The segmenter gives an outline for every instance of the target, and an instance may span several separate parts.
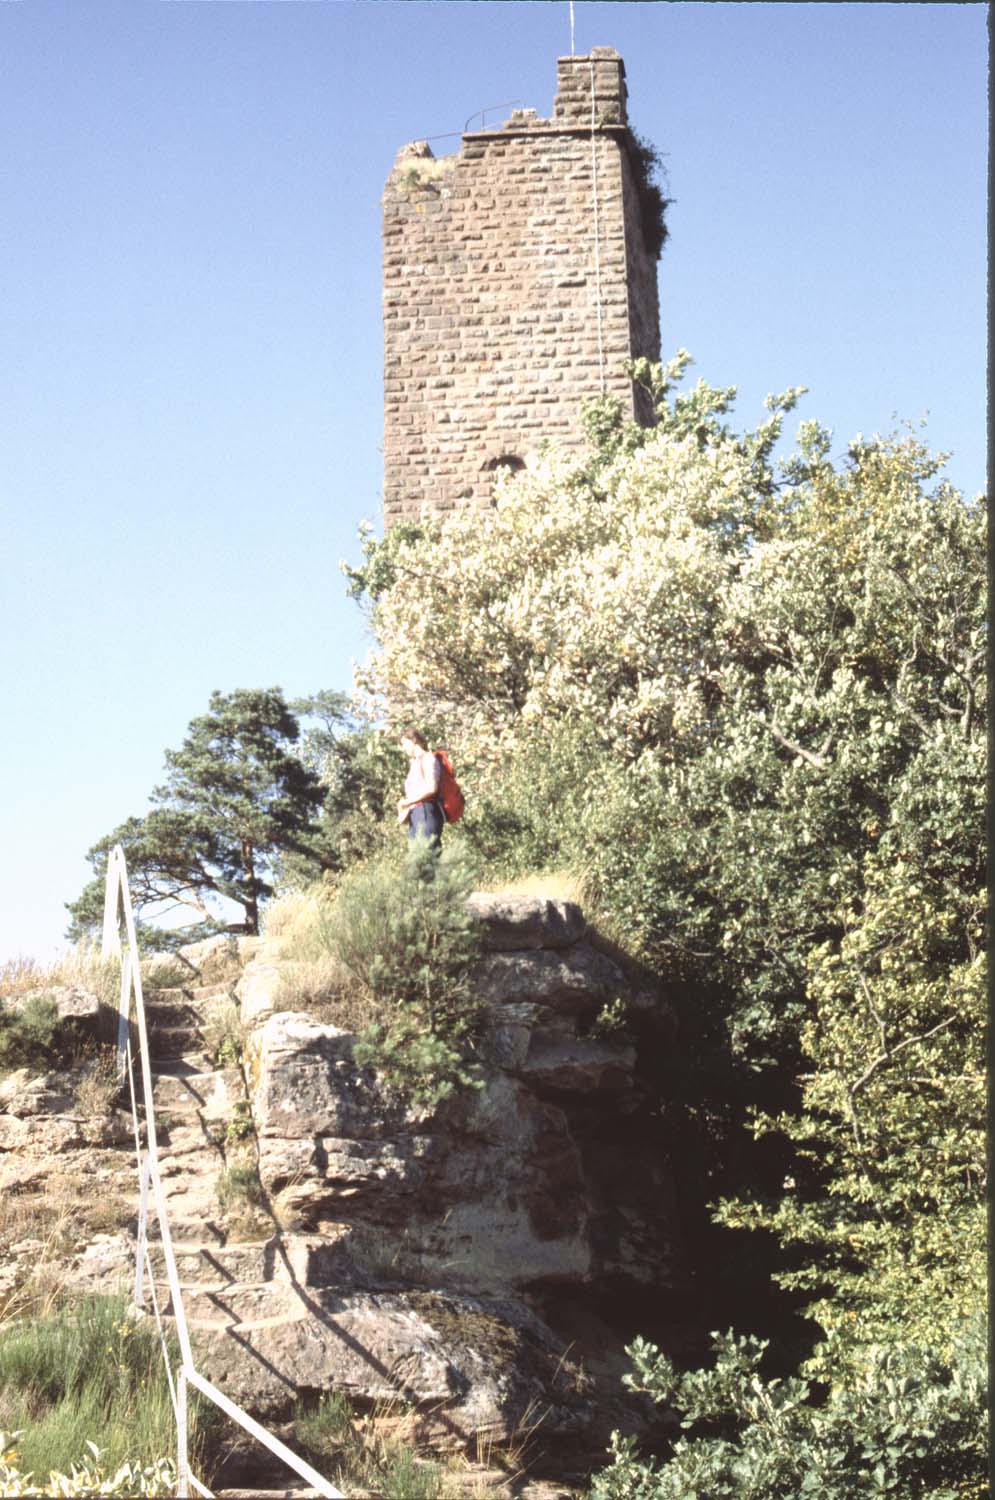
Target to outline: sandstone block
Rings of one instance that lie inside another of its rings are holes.
[[[480,994],[491,1005],[525,1002],[538,1003],[569,1014],[587,1015],[612,999],[625,987],[624,976],[616,964],[586,943],[578,943],[558,953],[540,949],[529,952],[499,952],[486,954],[475,968],[475,983]]]
[[[249,1072],[253,1090],[254,1113],[259,1133],[264,1136],[306,1137],[329,1136],[374,1140],[393,1133],[406,1115],[398,1106],[387,1102],[369,1071],[360,1070],[352,1060],[353,1035],[333,1026],[318,1024],[305,1014],[282,1012],[270,1016],[249,1040]]]
[[[579,907],[574,903],[527,895],[499,895],[476,891],[466,903],[484,926],[484,947],[493,951],[567,947],[583,938],[586,932],[586,922]]]

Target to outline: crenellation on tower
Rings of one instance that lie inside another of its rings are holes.
[[[649,419],[623,369],[626,360],[643,355],[659,359],[656,263],[658,252],[647,233],[633,137],[628,130],[624,64],[613,48],[594,48],[588,57],[559,58],[552,119],[517,108],[502,127],[463,134],[460,152],[437,159],[423,140],[400,149],[383,197],[385,379],[385,524],[418,515],[425,505],[444,512],[457,505],[490,506],[496,472],[528,465],[546,440],[574,447],[582,441],[579,417],[583,400],[611,390],[640,421]]]
[[[568,56],[557,59],[557,91],[553,108],[553,123],[559,125],[576,124],[590,128],[593,117],[598,125],[627,125],[627,92],[624,67],[621,57],[611,48],[595,47],[588,56]]]

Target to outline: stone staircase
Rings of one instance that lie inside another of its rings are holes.
[[[582,1237],[586,1219],[567,1216],[585,1166],[586,1137],[572,1137],[566,1109],[579,1092],[578,1131],[592,1112],[613,1120],[615,1096],[625,1097],[635,1051],[629,1044],[577,1036],[578,1016],[590,1018],[626,981],[614,963],[586,943],[582,915],[566,904],[479,896],[490,939],[476,979],[487,1002],[491,1077],[466,1129],[462,1114],[429,1129],[416,1114],[401,1113],[353,1063],[349,1034],[311,1015],[281,1008],[281,966],[262,945],[237,967],[207,963],[184,985],[153,969],[144,979],[160,1170],[182,1297],[198,1369],[294,1449],[294,1403],[334,1389],[371,1421],[431,1450],[456,1450],[469,1467],[455,1488],[496,1500],[552,1500],[574,1488],[489,1466],[492,1455],[512,1455],[539,1410],[545,1465],[572,1468],[580,1432],[596,1409],[587,1372],[523,1298],[512,1300],[504,1281],[549,1267],[585,1276],[593,1252]],[[291,1471],[233,1425],[214,1484],[220,1495],[306,1496]],[[249,1032],[251,1100],[240,1059],[218,1061],[215,1007],[235,1003]],[[167,1316],[174,1311],[155,1217],[148,1248],[158,1305]],[[582,1186],[598,1207],[603,1173],[599,1156]],[[468,1289],[464,1262],[472,1248],[480,1281]],[[235,1193],[239,1178],[256,1202]]]
[[[282,1246],[278,1227],[262,1209],[249,1212],[223,1208],[217,1189],[224,1174],[232,1168],[254,1170],[257,1156],[253,1134],[234,1140],[228,1131],[233,1118],[252,1119],[241,1065],[220,1065],[209,1052],[203,1030],[212,1005],[234,1000],[229,984],[195,984],[183,987],[149,988],[145,1002],[161,1177],[187,1324],[196,1347],[301,1320],[308,1310],[293,1288],[294,1266]],[[290,1470],[251,1440],[238,1440],[223,1468],[243,1479],[262,1481],[263,1489],[230,1488],[223,1477],[216,1493],[231,1500],[254,1496],[303,1500],[318,1493],[294,1482]],[[149,1229],[149,1252],[159,1309],[168,1318],[174,1311],[158,1224],[153,1216]],[[285,1441],[293,1435],[280,1423],[278,1433]]]
[[[213,1333],[272,1326],[304,1315],[292,1296],[290,1268],[278,1249],[278,1227],[262,1209],[223,1208],[218,1196],[218,1183],[231,1168],[253,1173],[257,1161],[253,1135],[233,1140],[228,1127],[237,1118],[249,1119],[248,1098],[240,1065],[218,1065],[206,1049],[203,1028],[211,1004],[232,1000],[228,985],[212,985],[153,990],[146,1002],[161,1175],[180,1284],[190,1330]],[[171,1314],[173,1308],[156,1224],[150,1229],[150,1252],[160,1309]]]

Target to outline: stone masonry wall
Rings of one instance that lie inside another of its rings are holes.
[[[612,48],[595,48],[589,57],[560,58],[552,119],[538,119],[534,110],[516,110],[503,128],[464,134],[460,153],[436,160],[425,142],[403,147],[388,180],[383,201],[385,370],[385,524],[418,515],[425,503],[437,510],[490,505],[495,470],[528,464],[545,440],[577,445],[581,402],[605,389],[619,394],[632,414],[644,419],[621,365],[630,357],[660,357],[655,261],[644,241],[638,193],[629,154],[624,65]]]

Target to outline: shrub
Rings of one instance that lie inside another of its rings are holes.
[[[107,1117],[111,1112],[121,1086],[118,1072],[116,1051],[106,1049],[100,1051],[83,1065],[83,1074],[75,1090],[77,1104],[80,1112],[85,1118],[93,1120]]]
[[[95,993],[107,1008],[118,1010],[120,965],[116,959],[103,959],[93,945],[84,942],[56,964],[42,968],[33,959],[17,958],[0,965],[0,1072],[21,1066],[40,1068],[78,1065],[80,1047],[93,1049],[76,1022],[60,1022],[53,991],[71,987]]]
[[[205,1050],[220,1067],[241,1065],[244,1050],[245,1032],[239,1005],[233,1000],[227,998],[211,1006],[201,1026]]]
[[[822,1348],[835,1377],[827,1398],[802,1378],[764,1379],[758,1371],[767,1342],[750,1337],[713,1334],[714,1366],[682,1374],[652,1345],[638,1338],[628,1350],[637,1372],[623,1378],[630,1389],[647,1393],[658,1403],[675,1405],[683,1414],[680,1426],[692,1434],[675,1442],[670,1460],[659,1464],[639,1458],[637,1440],[613,1433],[611,1466],[595,1478],[591,1500],[686,1500],[695,1494],[718,1500],[749,1495],[752,1500],[850,1500],[854,1496],[900,1495],[905,1500],[958,1500],[985,1495],[985,1348],[981,1320],[966,1329],[948,1357],[931,1348],[897,1342],[891,1345],[858,1345],[836,1334]]]
[[[369,996],[376,1018],[359,1034],[354,1051],[357,1063],[374,1067],[417,1108],[433,1108],[457,1088],[474,1084],[471,1056],[479,1009],[470,978],[471,965],[481,950],[477,920],[465,906],[473,884],[466,854],[457,846],[437,857],[427,845],[416,841],[400,866],[380,865],[357,872],[343,883],[329,919],[329,940],[340,961]]]
[[[228,1121],[225,1130],[225,1144],[232,1144],[253,1137],[255,1130],[248,1101],[242,1100],[236,1102],[233,1115]]]
[[[50,995],[32,994],[17,1008],[0,1008],[0,1069],[9,1069],[21,1066],[45,1066],[54,1061],[59,1020],[56,1003]]]
[[[316,1407],[309,1410],[299,1402],[294,1413],[294,1433],[313,1460],[336,1459],[334,1482],[348,1494],[372,1494],[384,1500],[444,1500],[444,1496],[464,1493],[461,1487],[449,1484],[441,1467],[420,1457],[416,1450],[396,1436],[399,1422],[403,1425],[405,1407],[396,1401],[380,1402],[366,1417],[356,1417],[347,1398],[337,1391],[322,1397]]]
[[[175,1494],[176,1472],[172,1459],[161,1458],[151,1464],[123,1463],[110,1476],[103,1461],[102,1451],[90,1440],[85,1443],[92,1457],[84,1459],[81,1465],[73,1464],[70,1475],[50,1470],[45,1487],[36,1484],[32,1473],[25,1474],[17,1466],[20,1456],[15,1444],[23,1434],[19,1432],[0,1433],[0,1492],[5,1496],[43,1497],[55,1494],[68,1497],[99,1495],[106,1496],[165,1496]]]

